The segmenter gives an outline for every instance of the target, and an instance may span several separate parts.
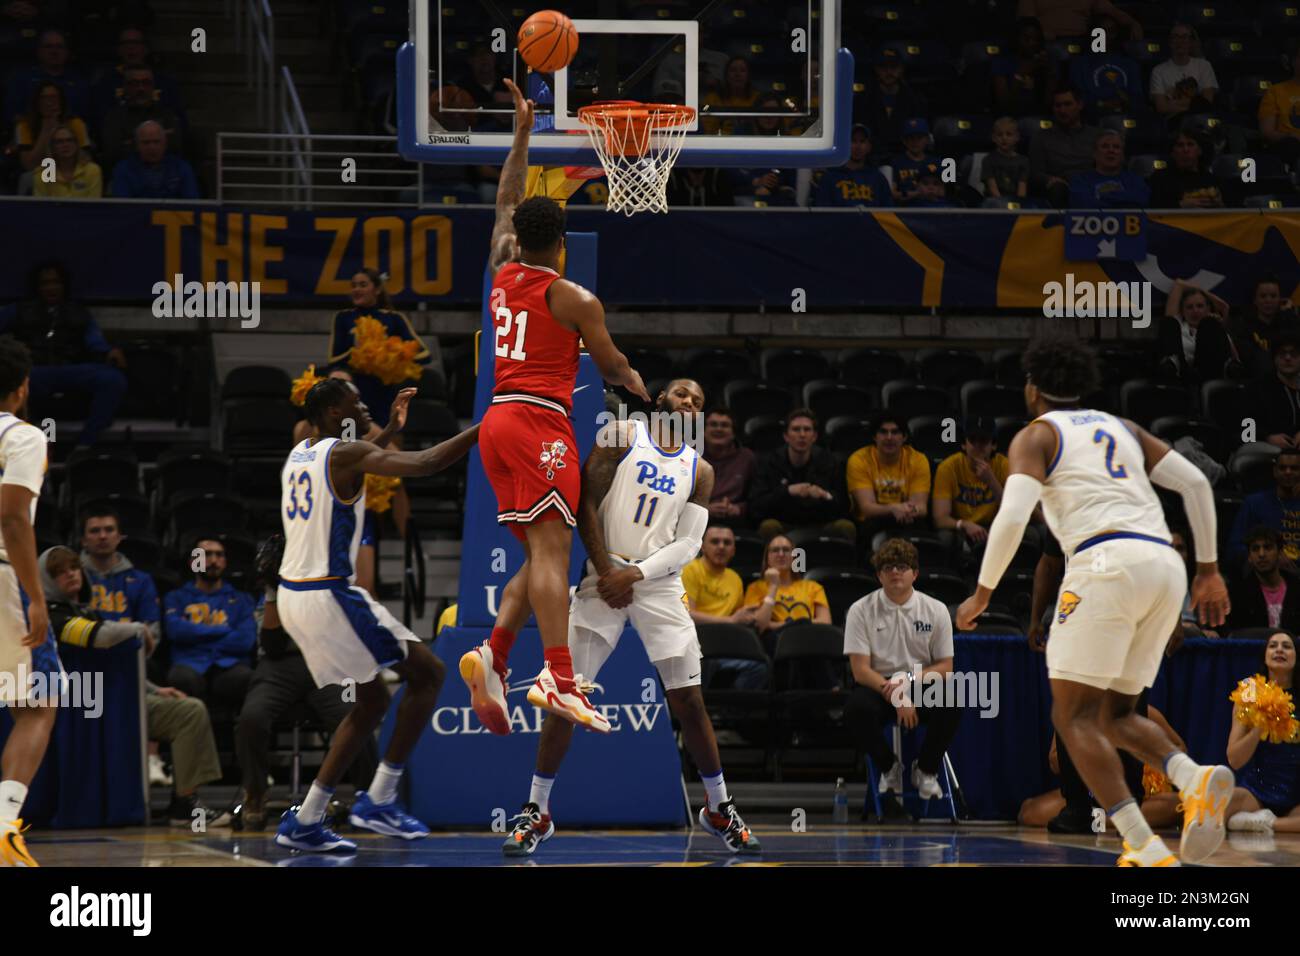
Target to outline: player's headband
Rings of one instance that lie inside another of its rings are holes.
[[[1051,402],[1060,403],[1075,402],[1080,401],[1081,396],[1077,395],[1073,396],[1058,396],[1050,394],[1043,390],[1032,381],[1032,375],[1026,374],[1026,381],[1030,384],[1034,384],[1036,388],[1039,388],[1039,394],[1044,398]]]

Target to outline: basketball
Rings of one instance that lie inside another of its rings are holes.
[[[579,40],[578,33],[572,21],[564,14],[554,10],[543,10],[529,17],[520,28],[517,40],[519,52],[530,68],[539,72],[550,73],[567,67],[577,52]]]

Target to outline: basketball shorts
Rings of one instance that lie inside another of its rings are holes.
[[[374,679],[381,669],[395,665],[406,659],[406,642],[417,642],[418,638],[363,589],[344,585],[337,581],[293,583],[282,581],[277,593],[277,608],[283,628],[296,643],[318,687],[340,684],[349,679],[360,685]]]
[[[679,576],[639,582],[633,586],[634,600],[627,608],[613,609],[595,591],[596,578],[589,576],[583,580],[573,598],[569,619],[569,645],[575,673],[592,680],[615,649],[626,625],[630,623],[640,637],[649,658],[658,671],[667,690],[699,685],[701,681],[701,653],[693,620],[690,616],[684,590]]]
[[[483,418],[478,444],[485,472],[497,499],[497,522],[509,527],[519,540],[524,540],[524,527],[535,522],[562,518],[570,528],[575,526],[581,483],[581,463],[572,424],[560,405],[545,399],[501,401],[505,396],[497,396]]]
[[[42,703],[63,686],[61,680],[63,673],[53,632],[48,630],[45,642],[34,648],[23,645],[30,624],[27,615],[28,599],[19,582],[12,566],[6,562],[0,562],[0,703],[13,704],[20,702]]]
[[[1168,642],[1179,619],[1188,584],[1186,569],[1175,551],[1166,545],[1140,539],[1117,538],[1104,541],[1070,556],[1058,596],[1046,652],[1049,676],[1134,696],[1153,685]]]

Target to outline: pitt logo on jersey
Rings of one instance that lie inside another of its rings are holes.
[[[660,475],[658,467],[651,461],[640,460],[635,463],[639,469],[636,481],[640,484],[645,484],[649,490],[663,493],[669,495],[673,494],[675,489],[675,478],[670,475]]]
[[[1057,619],[1058,623],[1065,623],[1066,620],[1076,609],[1081,600],[1080,596],[1069,591],[1064,591],[1060,596],[1058,607],[1058,615]]]
[[[563,456],[568,452],[567,444],[562,440],[557,440],[553,442],[543,442],[539,464],[539,468],[546,468],[546,480],[553,480],[556,471],[567,467]]]

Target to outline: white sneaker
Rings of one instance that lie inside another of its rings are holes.
[[[610,723],[599,710],[595,709],[585,695],[595,687],[580,676],[576,674],[569,687],[562,690],[559,681],[553,674],[549,660],[527,693],[528,702],[590,729],[602,733],[609,733],[612,729]]]
[[[903,789],[901,762],[896,758],[890,770],[881,774],[877,791],[882,794],[891,792],[901,797]]]
[[[1227,842],[1231,848],[1240,852],[1253,853],[1275,852],[1276,846],[1274,831],[1270,829],[1265,831],[1237,831],[1228,833]]]
[[[173,778],[166,773],[164,764],[160,756],[156,754],[149,754],[148,759],[148,765],[149,781],[151,786],[173,786]]]
[[[1210,857],[1220,845],[1226,833],[1225,820],[1226,809],[1232,796],[1235,780],[1234,774],[1228,767],[1220,765],[1202,767],[1192,788],[1180,792],[1184,816],[1179,857],[1183,862],[1198,863]]]
[[[926,800],[941,798],[943,795],[937,775],[923,773],[915,760],[912,766],[911,780],[913,785],[918,791],[920,798]]]
[[[1228,830],[1235,831],[1273,832],[1276,815],[1268,809],[1262,809],[1254,812],[1238,812],[1228,819],[1227,824]]]
[[[507,685],[494,668],[493,652],[488,641],[484,641],[481,645],[464,654],[459,663],[460,674],[471,692],[471,704],[481,723],[494,735],[509,735],[510,725],[505,696]]]
[[[1135,849],[1125,842],[1123,844],[1124,851],[1117,861],[1117,866],[1124,867],[1177,867],[1181,865],[1179,861],[1158,836],[1152,836],[1142,847]]]

